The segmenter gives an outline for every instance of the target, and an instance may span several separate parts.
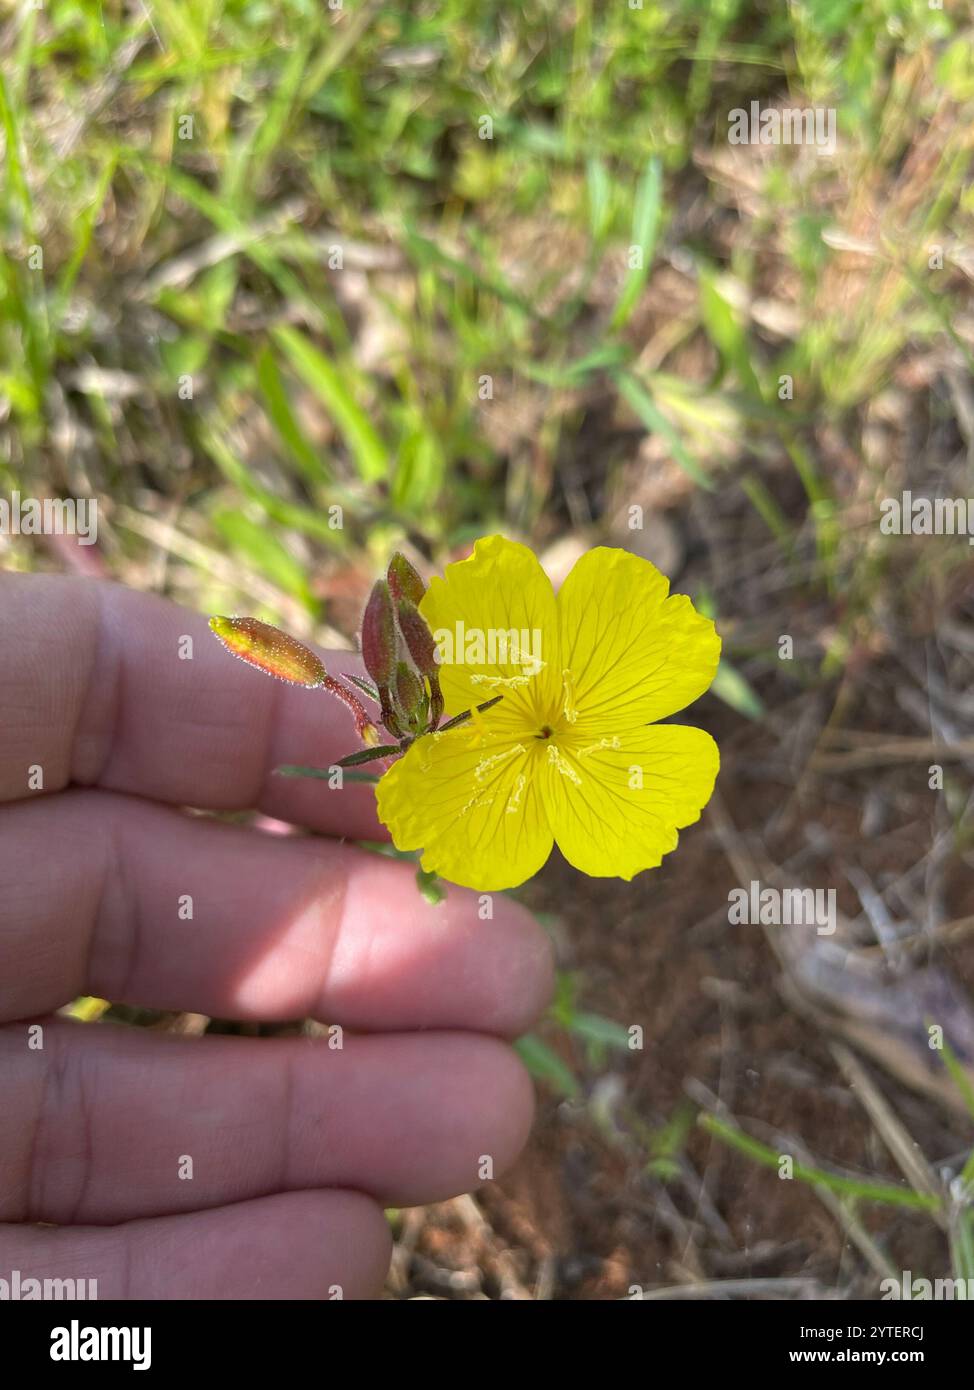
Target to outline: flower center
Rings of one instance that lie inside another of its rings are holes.
[[[542,728],[540,732],[535,735],[536,738],[541,739],[549,739],[552,735],[552,730],[550,726],[546,724]]]

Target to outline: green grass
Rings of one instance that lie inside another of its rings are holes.
[[[459,540],[519,499],[516,520],[529,531],[558,496],[558,454],[579,432],[586,392],[614,398],[633,426],[655,434],[697,487],[714,486],[706,418],[727,412],[756,447],[785,450],[806,489],[826,579],[836,564],[827,486],[801,442],[814,411],[838,416],[877,390],[904,345],[950,339],[952,311],[926,266],[926,242],[950,235],[968,204],[963,109],[974,91],[971,63],[958,18],[897,0],[851,0],[759,12],[737,0],[713,4],[644,0],[642,7],[485,4],[451,0],[410,13],[371,2],[331,9],[308,0],[156,3],[146,8],[52,0],[40,10],[17,10],[12,60],[0,91],[6,153],[0,210],[0,388],[13,429],[3,465],[9,483],[79,485],[125,497],[133,470],[147,470],[158,493],[187,495],[200,519],[199,534],[317,613],[295,566],[312,550],[412,533],[434,546]],[[699,155],[727,158],[727,111],[743,101],[781,96],[790,88],[839,110],[840,152],[789,175],[785,158],[759,174],[760,213],[729,248],[711,229],[681,226],[673,190],[693,178],[717,208],[728,201],[728,178]],[[892,179],[921,117],[946,94],[959,113],[944,129],[934,171],[895,228],[884,228],[853,302],[825,290],[842,255],[822,241],[823,225],[854,205],[862,181]],[[656,269],[677,244],[692,269],[683,335],[710,344],[714,371],[675,390],[666,359],[644,370],[640,309]],[[514,395],[525,395],[549,463],[532,470],[489,439],[484,412],[503,414]],[[777,346],[732,304],[767,292],[770,273],[793,296],[802,328]],[[78,423],[91,458],[66,457],[51,439],[66,410]],[[779,523],[753,478],[745,492],[769,525]],[[774,387],[785,370],[798,382],[795,401],[780,403]],[[378,349],[361,361],[362,313],[369,317]],[[935,63],[943,85],[917,91],[922,64]],[[343,507],[342,531],[321,522],[331,505]],[[493,378],[493,400],[480,400],[482,378]],[[130,393],[119,393],[110,373],[124,373]],[[487,116],[494,138],[477,138]]]

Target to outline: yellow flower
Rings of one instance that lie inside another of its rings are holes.
[[[423,849],[422,867],[456,883],[485,891],[513,887],[531,877],[547,859],[555,840],[569,863],[589,875],[631,878],[677,847],[677,830],[697,820],[712,791],[720,762],[712,737],[697,728],[652,723],[682,709],[708,689],[717,669],[721,643],[712,622],[699,615],[686,596],[668,597],[669,581],[652,564],[621,550],[597,547],[580,558],[557,596],[533,552],[496,534],[478,541],[470,558],[447,566],[443,579],[434,578],[419,607],[447,661],[439,668],[447,715],[452,716],[502,693],[502,701],[463,725],[420,737],[382,777],[377,788],[378,812],[400,850]]]

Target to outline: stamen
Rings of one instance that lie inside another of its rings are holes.
[[[523,745],[519,743],[489,756],[479,762],[474,771],[475,780],[481,781],[491,769],[512,756],[525,751]]]
[[[481,784],[491,769],[513,756],[525,752],[523,744],[517,744],[482,759],[474,770],[474,779]],[[497,792],[480,787],[458,813],[459,817],[466,815],[474,807],[489,806],[496,800]],[[524,775],[519,775],[516,782],[513,803],[504,808],[509,811],[516,808],[525,780]]]
[[[562,775],[566,776],[576,785],[581,785],[583,781],[555,744],[547,744],[548,759]]]
[[[470,675],[470,683],[486,686],[492,689],[503,687],[512,689],[526,684],[535,678],[533,674],[523,674],[506,677],[489,675],[478,673],[474,673]]]
[[[534,656],[529,652],[522,654],[520,648],[515,648],[510,653],[511,664],[522,667],[529,678],[534,678],[549,664],[538,656]]]
[[[578,756],[583,757],[603,749],[609,749],[617,751],[621,749],[621,742],[617,736],[602,738],[596,743],[579,750]]]
[[[573,723],[577,720],[578,712],[574,705],[574,682],[570,669],[565,669],[562,674],[564,694],[564,701],[563,710],[565,717],[569,723]]]
[[[476,806],[484,805],[487,806],[491,805],[496,798],[496,794],[485,795],[483,791],[475,793],[475,794],[461,809],[458,814],[461,818],[469,811]]]
[[[515,813],[519,808],[520,798],[527,780],[523,774],[519,774],[516,780],[514,791],[505,809],[508,814]]]

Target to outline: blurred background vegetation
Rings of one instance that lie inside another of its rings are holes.
[[[581,885],[555,861],[525,894],[555,935],[564,971],[552,1018],[521,1046],[545,1096],[537,1139],[517,1174],[494,1191],[431,1211],[398,1214],[391,1297],[621,1297],[635,1286],[660,1296],[871,1296],[890,1270],[974,1270],[962,1171],[972,1135],[962,1102],[974,1046],[966,999],[970,898],[971,554],[964,541],[882,537],[877,502],[904,489],[973,496],[971,145],[974,140],[974,25],[966,4],[920,0],[573,0],[430,0],[399,8],[376,0],[4,1],[0,90],[0,493],[99,498],[99,546],[0,537],[4,567],[66,569],[117,579],[208,611],[256,613],[302,636],[349,645],[373,575],[397,547],[428,572],[496,528],[533,544],[556,580],[588,544],[623,544],[652,560],[720,622],[726,660],[699,717],[720,736],[725,765],[714,806],[670,864],[632,885]],[[786,882],[838,886],[845,916],[831,956],[727,928],[727,886],[784,871]],[[835,108],[837,149],[729,144],[728,113],[750,104]],[[922,1057],[916,1037],[935,997],[953,1040],[952,1067]],[[793,1184],[761,1168],[788,1144],[807,1164]],[[931,791],[927,765],[947,764],[945,787]],[[645,1028],[645,1049],[628,1049],[632,1024]]]

